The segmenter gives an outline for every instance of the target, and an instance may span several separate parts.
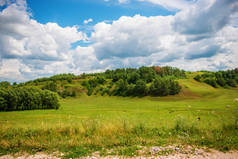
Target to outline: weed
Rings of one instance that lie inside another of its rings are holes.
[[[131,146],[127,147],[123,147],[118,149],[117,152],[118,150],[118,155],[123,156],[135,156],[139,153],[137,153],[138,147],[136,146]]]

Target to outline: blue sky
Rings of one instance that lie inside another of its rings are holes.
[[[13,82],[20,82],[61,73],[73,73],[77,74],[93,72],[99,72],[109,69],[158,65],[163,66],[167,65],[191,71],[202,70],[210,70],[214,71],[219,70],[232,69],[238,67],[238,0],[117,0],[17,0],[0,0],[0,81],[7,80]]]
[[[108,2],[103,1],[105,0],[56,0],[58,1],[52,0],[28,0],[27,2],[28,6],[31,10],[34,19],[41,23],[54,22],[58,24],[63,27],[68,26],[79,25],[83,25],[83,21],[86,19],[93,19],[92,25],[93,24],[106,20],[110,21],[119,19],[122,16],[133,16],[137,14],[144,16],[170,15],[175,13],[175,11],[170,11],[158,5],[154,5],[150,3],[146,2],[133,2],[122,4],[116,1]]]

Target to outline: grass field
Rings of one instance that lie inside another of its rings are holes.
[[[223,150],[238,149],[238,126],[237,122],[238,116],[237,111],[238,103],[234,101],[238,96],[238,89],[226,89],[220,88],[216,89],[206,84],[197,82],[190,77],[187,79],[182,79],[178,82],[184,87],[180,95],[164,97],[125,98],[121,97],[97,96],[90,96],[82,95],[76,98],[61,99],[61,106],[59,110],[40,110],[16,112],[0,112],[0,154],[12,153],[20,151],[34,152],[43,151],[53,152],[58,151],[67,152],[65,158],[89,155],[95,151],[100,151],[101,155],[108,155],[106,149],[114,149],[113,153],[121,155],[133,155],[140,146],[166,145],[177,144],[186,144],[198,146],[205,146]]]

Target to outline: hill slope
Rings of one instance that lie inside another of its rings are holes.
[[[176,95],[162,96],[143,96],[145,97],[133,96],[124,97],[118,96],[110,96],[106,94],[103,96],[99,93],[95,95],[87,96],[87,90],[82,85],[83,81],[91,79],[92,75],[84,78],[76,78],[71,81],[64,80],[56,82],[60,89],[67,87],[70,90],[77,89],[75,97],[60,98],[61,107],[57,110],[39,110],[4,112],[0,112],[0,154],[4,154],[21,151],[26,151],[30,153],[41,151],[53,152],[56,151],[64,152],[66,158],[72,158],[89,155],[96,151],[100,151],[100,155],[124,155],[129,156],[137,154],[141,147],[161,146],[170,145],[182,145],[203,146],[220,150],[227,150],[238,149],[237,121],[238,119],[238,102],[234,99],[238,99],[238,89],[233,87],[225,88],[221,87],[215,88],[205,83],[197,81],[193,79],[198,73],[186,73],[186,78],[175,78],[181,87],[181,91]],[[23,87],[34,87],[43,88],[48,81],[40,81],[36,86],[32,81],[21,86]],[[107,79],[105,86],[111,83]]]

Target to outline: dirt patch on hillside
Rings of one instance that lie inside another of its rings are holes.
[[[192,92],[189,88],[184,88],[184,86],[179,94],[179,96],[181,96],[185,98],[185,97],[190,98],[198,98],[202,96],[200,95],[199,95],[196,93]]]

